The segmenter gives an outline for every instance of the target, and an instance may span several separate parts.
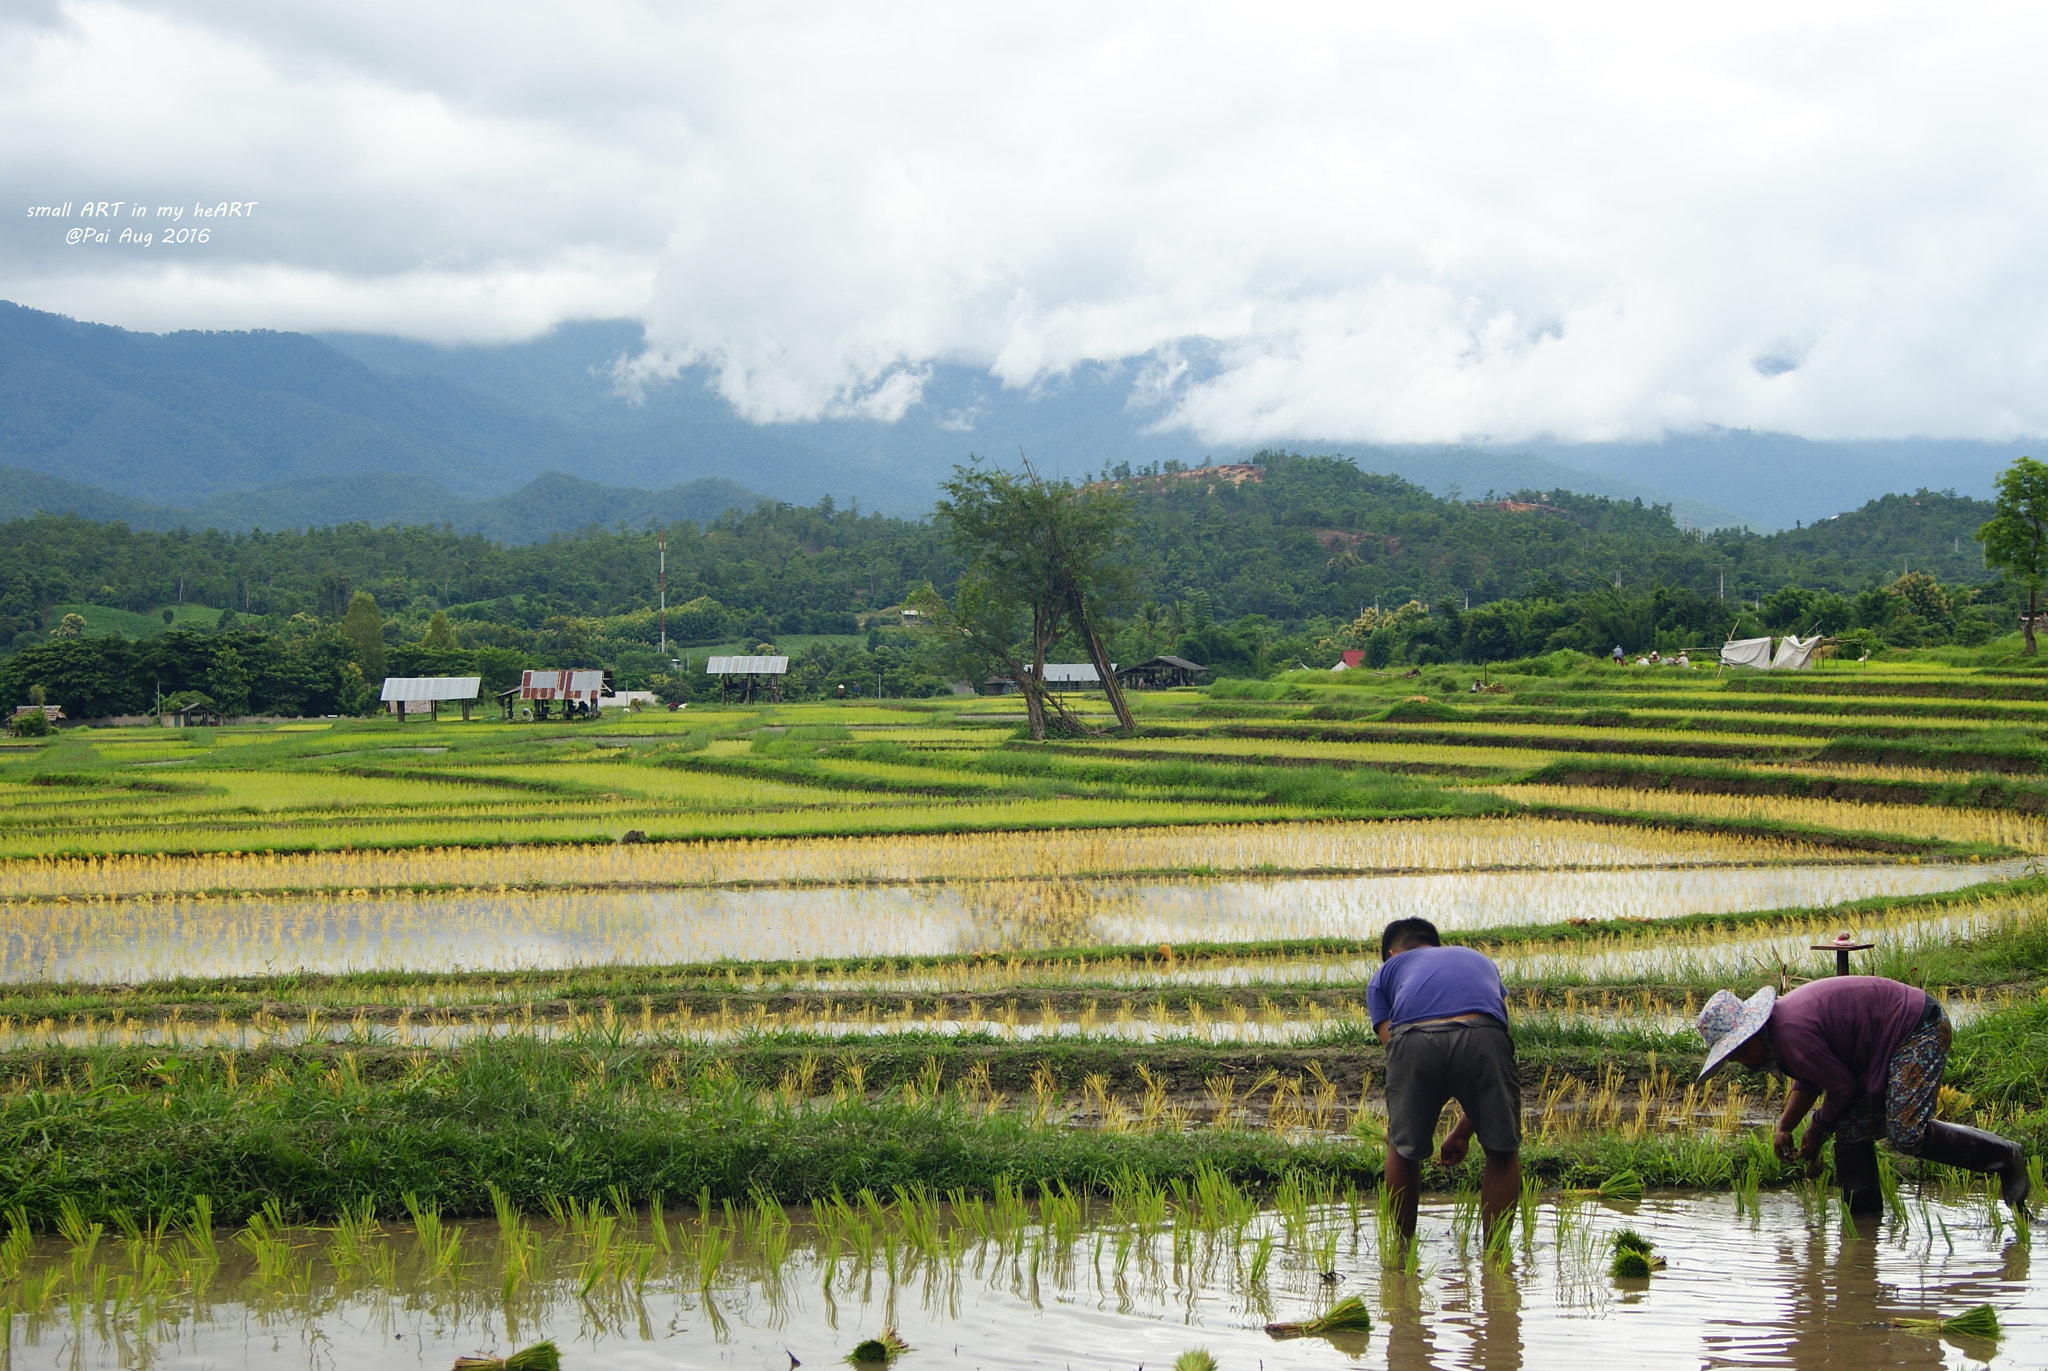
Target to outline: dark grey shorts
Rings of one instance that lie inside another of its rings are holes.
[[[1518,1151],[1521,1134],[1521,1098],[1511,1038],[1506,1026],[1491,1018],[1462,1021],[1438,1021],[1395,1027],[1386,1053],[1388,1140],[1400,1156],[1420,1162],[1432,1154],[1435,1128],[1446,1102],[1455,1098],[1474,1122],[1476,1139],[1486,1150],[1502,1153]]]

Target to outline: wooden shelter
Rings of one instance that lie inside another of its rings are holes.
[[[734,656],[712,656],[707,660],[706,674],[720,677],[721,699],[737,698],[739,703],[753,703],[758,697],[779,703],[782,697],[781,681],[788,671],[789,658],[785,656]]]
[[[426,677],[412,678],[390,677],[385,679],[380,697],[386,708],[403,722],[405,714],[425,712],[438,721],[438,704],[445,702],[459,704],[463,720],[468,721],[480,689],[480,677],[465,677]]]
[[[500,698],[510,718],[516,700],[531,702],[536,721],[549,718],[552,706],[559,703],[562,718],[596,718],[601,712],[603,698],[613,694],[611,671],[602,669],[525,671],[517,691],[502,692]]]
[[[1206,667],[1176,656],[1160,655],[1130,666],[1116,669],[1115,674],[1120,685],[1128,689],[1162,689],[1196,684],[1196,677],[1208,671]]]
[[[169,727],[220,726],[226,722],[225,716],[209,702],[194,702],[174,711],[167,712],[160,717],[160,724]]]
[[[1044,688],[1047,692],[1060,694],[1089,690],[1102,690],[1102,682],[1094,665],[1090,663],[1046,663],[1044,671]],[[1019,683],[1013,678],[1001,675],[992,675],[983,684],[990,694],[1005,695],[1020,690]],[[1121,679],[1123,675],[1113,662],[1110,669]],[[1028,672],[1031,668],[1027,663],[1024,670]]]

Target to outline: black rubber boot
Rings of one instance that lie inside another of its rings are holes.
[[[1927,1160],[2000,1177],[2002,1198],[2016,1211],[2024,1210],[2029,1195],[2030,1185],[2022,1145],[1984,1130],[1935,1121],[1929,1123],[1919,1156]]]
[[[1837,1138],[1834,1143],[1833,1165],[1836,1179],[1842,1190],[1845,1202],[1851,1215],[1857,1217],[1882,1216],[1884,1209],[1883,1195],[1880,1185],[1875,1141],[1870,1140],[1850,1141]]]

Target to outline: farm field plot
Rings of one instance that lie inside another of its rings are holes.
[[[1883,858],[1767,833],[1699,833],[1558,818],[1164,824],[983,833],[931,833],[916,838],[860,836],[764,840],[348,850],[171,856],[50,857],[0,866],[0,899],[115,898],[195,892],[222,894],[370,888],[486,889],[551,887],[842,884],[1090,877],[1138,873],[1305,873],[1579,869],[1880,862]],[[1068,802],[1070,812],[1087,815],[1085,802]]]
[[[529,891],[193,900],[173,898],[53,905],[15,900],[0,904],[0,980],[124,981],[250,975],[285,967],[334,973],[373,969],[424,971],[953,954],[1053,947],[1329,939],[1368,944],[1392,918],[1420,915],[1446,929],[1825,905],[1873,896],[1922,894],[2018,874],[2017,866],[1859,864],[1673,867],[1648,864],[1604,869],[1550,869],[1258,880],[976,881],[618,890]]]
[[[1527,804],[1630,812],[1646,816],[1785,824],[1816,828],[1941,838],[1956,842],[1996,844],[2039,853],[2048,845],[2048,822],[2030,814],[1988,809],[1955,809],[1933,806],[1878,804],[1794,797],[1701,794],[1675,790],[1642,790],[1613,787],[1545,785],[1500,786],[1499,793]]]
[[[1281,1364],[1308,1367],[1543,1366],[1578,1360],[1655,1367],[1712,1364],[1941,1365],[1947,1356],[1986,1356],[1990,1344],[1895,1325],[1989,1301],[2003,1310],[2006,1350],[2048,1339],[2044,1283],[1966,1196],[1946,1192],[1920,1202],[1925,1231],[1901,1241],[1843,1235],[1824,1204],[1802,1195],[1675,1195],[1633,1204],[1559,1198],[1534,1202],[1510,1261],[1489,1264],[1458,1201],[1427,1203],[1416,1264],[1383,1259],[1371,1194],[1294,1186],[1272,1207],[1208,1177],[1199,1192],[1127,1185],[1107,1195],[955,1202],[924,1190],[849,1195],[839,1204],[667,1210],[560,1207],[562,1215],[457,1223],[432,1210],[358,1213],[334,1231],[266,1224],[244,1244],[145,1236],[135,1263],[151,1273],[140,1319],[125,1314],[138,1283],[113,1242],[81,1260],[57,1240],[26,1251],[11,1285],[44,1298],[15,1319],[13,1365],[98,1371],[137,1363],[248,1367],[281,1338],[317,1340],[322,1366],[388,1366],[394,1344],[424,1366],[549,1340],[592,1365],[666,1368],[707,1356],[742,1365],[831,1364],[886,1327],[913,1359],[921,1348],[989,1368],[1104,1364],[1169,1366],[1185,1351],[1202,1347],[1223,1366]],[[1261,1329],[1267,1321],[1307,1319],[1359,1295],[1373,1307],[1369,1327],[1281,1343]],[[1624,1283],[1607,1275],[1613,1239],[1625,1228],[1671,1256],[1656,1278]]]
[[[1764,1133],[1784,1086],[1737,1072],[1700,1087],[1692,1014],[1715,987],[1790,986],[1830,970],[1835,932],[1875,944],[1854,965],[1930,988],[1956,1025],[1942,1116],[2048,1144],[2048,810],[2039,809],[2048,681],[1947,668],[1879,673],[1834,665],[1807,681],[1586,669],[1555,678],[1427,667],[1416,677],[1312,673],[1137,697],[1135,733],[1027,738],[1016,701],[956,699],[695,709],[566,726],[359,721],[217,730],[83,730],[0,752],[0,1228],[0,1302],[14,1309],[11,1365],[263,1364],[249,1348],[317,1342],[324,1365],[378,1364],[399,1341],[424,1365],[555,1337],[577,1365],[832,1362],[890,1322],[917,1352],[985,1365],[1157,1361],[1205,1344],[1229,1365],[1541,1364],[1591,1353],[1639,1363],[1808,1362],[1822,1304],[1836,1359],[2028,1365],[2043,1295],[2006,1216],[1944,1169],[1900,1160],[1882,1224],[1848,1232],[1822,1185],[1773,1157]],[[1422,1247],[1403,1261],[1380,1238],[1384,1055],[1364,1007],[1381,925],[1418,912],[1497,961],[1510,991],[1530,1180],[1505,1253],[1484,1256],[1470,1166],[1429,1165]],[[1270,1342],[1263,1323],[1312,1315],[1355,1293],[1375,1323],[1363,1340]],[[2008,1331],[1992,1346],[1945,1344],[1890,1321],[1992,1302]],[[1624,1225],[1655,1239],[1672,1263],[1643,1286],[1609,1277],[1607,1240]]]

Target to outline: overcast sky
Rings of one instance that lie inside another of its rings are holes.
[[[650,331],[641,379],[706,362],[741,413],[766,422],[852,412],[892,419],[916,402],[930,361],[965,362],[1027,387],[1083,360],[1125,358],[1171,422],[1220,445],[1288,435],[1413,442],[1641,437],[1717,423],[1827,437],[2008,437],[2047,434],[2048,10],[1986,6],[1126,5],[669,5],[391,0],[114,4],[11,0],[0,12],[0,179],[15,207],[0,243],[0,298],[135,328],[354,329],[449,341],[517,340],[571,318],[638,317]],[[111,241],[65,244],[81,204],[143,202],[151,217],[107,220]],[[117,234],[198,228],[207,243],[122,245]],[[193,206],[254,200],[253,218],[193,219]],[[27,210],[69,202],[73,219],[34,219]]]

